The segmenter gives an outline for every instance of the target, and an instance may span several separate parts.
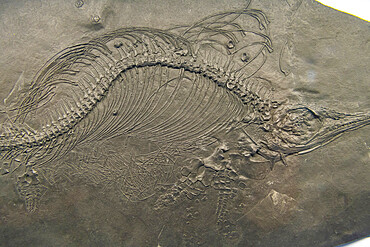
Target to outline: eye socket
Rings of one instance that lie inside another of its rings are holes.
[[[296,108],[298,109],[293,109],[287,112],[287,113],[279,122],[278,127],[280,131],[280,138],[291,143],[296,144],[302,144],[308,141],[321,129],[322,125],[320,119],[314,112],[307,108]]]
[[[298,109],[293,109],[289,111],[288,110],[287,116],[289,119],[291,121],[298,124],[303,124],[310,125],[313,123],[311,122],[319,121],[319,118],[314,112],[307,108],[296,108]]]

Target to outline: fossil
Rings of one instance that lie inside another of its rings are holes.
[[[70,170],[88,178],[90,182],[104,186],[111,183],[130,201],[140,201],[157,194],[156,186],[169,181],[173,167],[178,164],[174,159],[190,156],[189,164],[182,165],[180,178],[171,184],[170,188],[158,196],[155,205],[157,211],[175,203],[181,195],[189,198],[200,197],[208,187],[217,190],[219,194],[217,214],[220,231],[227,235],[233,234],[227,216],[227,201],[233,197],[236,184],[247,179],[263,179],[277,161],[286,163],[286,156],[304,154],[326,145],[344,133],[370,124],[370,113],[343,113],[321,107],[301,105],[275,99],[272,84],[269,80],[258,75],[273,48],[268,29],[269,21],[263,11],[247,8],[239,10],[217,13],[194,23],[163,30],[150,28],[124,28],[105,34],[86,43],[72,46],[55,55],[41,68],[24,94],[15,104],[7,107],[8,119],[1,125],[0,140],[0,167],[3,175],[15,175],[18,192],[24,200],[28,211],[35,211],[44,192],[57,181],[60,174]],[[78,150],[85,148],[86,144],[99,148],[108,146],[111,139],[122,139],[122,146],[131,140],[144,140],[155,146],[155,151],[150,150],[144,155],[133,155],[121,156],[113,152],[94,150],[97,155],[81,159],[86,161],[74,165],[61,159],[70,156],[78,156]],[[212,154],[202,155],[201,149],[212,146]],[[39,118],[43,118],[44,123],[39,125]],[[281,68],[281,73],[288,73]]]

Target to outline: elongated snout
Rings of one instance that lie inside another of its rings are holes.
[[[278,116],[273,126],[273,136],[276,137],[274,143],[268,148],[271,150],[285,155],[298,154],[302,154],[310,152],[329,143],[339,137],[344,133],[358,129],[368,125],[370,125],[370,113],[357,113],[353,114],[341,113],[335,111],[322,108],[318,110],[313,110],[307,107],[295,107],[286,110]]]
[[[309,142],[305,145],[299,148],[303,149],[298,153],[301,154],[306,153],[325,145],[330,142],[341,136],[343,133],[355,130],[363,127],[370,124],[370,114],[346,114],[339,119],[324,118],[323,128],[317,133],[313,137]]]

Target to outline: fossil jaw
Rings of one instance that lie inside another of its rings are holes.
[[[330,142],[342,135],[345,132],[358,129],[365,126],[370,124],[370,114],[340,114],[339,118],[331,117],[330,115],[324,117],[324,125],[321,129],[316,135],[311,138],[311,140],[304,145],[296,147],[302,149],[299,153],[300,154],[306,153],[325,145]]]
[[[325,145],[339,137],[345,132],[358,129],[367,125],[370,125],[370,114],[359,113],[357,114],[351,114],[341,113],[326,109],[323,108],[316,110],[303,106],[295,106],[285,109],[278,112],[273,117],[267,128],[270,132],[273,140],[267,145],[269,150],[285,155],[298,154],[302,154],[310,152]]]

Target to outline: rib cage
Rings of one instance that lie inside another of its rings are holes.
[[[242,102],[229,92],[223,90],[208,79],[199,75],[182,70],[173,69],[159,66],[144,68],[139,68],[134,71],[128,71],[121,74],[113,83],[112,88],[105,99],[101,102],[94,113],[81,123],[81,128],[85,130],[81,137],[84,142],[90,142],[110,138],[121,135],[140,136],[152,141],[160,143],[170,143],[189,142],[215,133],[235,119],[246,114]]]
[[[54,109],[50,107],[50,111],[57,112],[56,120],[50,119],[50,124],[46,126],[45,130],[40,132],[35,131],[30,138],[15,138],[9,142],[9,138],[1,143],[1,148],[6,150],[19,146],[27,146],[42,145],[49,140],[68,132],[91,111],[96,107],[98,102],[104,98],[113,82],[120,73],[137,68],[159,66],[178,69],[198,74],[209,79],[219,86],[231,91],[250,107],[251,112],[261,111],[263,105],[262,115],[269,111],[269,102],[262,99],[256,94],[248,90],[250,75],[239,72],[240,76],[236,78],[235,71],[228,65],[229,70],[224,70],[221,65],[209,63],[206,57],[198,57],[192,53],[192,45],[182,38],[159,30],[145,29],[123,29],[104,36],[85,44],[72,47],[58,55],[48,63],[44,67],[36,77],[28,95],[21,103],[18,109],[18,113],[14,118],[23,123],[27,118],[28,113],[36,110],[53,99],[54,95],[71,95],[68,105],[62,111],[59,104]]]
[[[259,69],[263,64],[266,58],[266,52],[272,51],[267,29],[268,22],[266,17],[261,11],[246,8],[241,10],[221,13],[207,17],[192,25],[179,27],[168,30],[163,30],[148,28],[123,28],[101,36],[87,43],[73,46],[62,51],[49,60],[36,75],[31,85],[27,96],[19,101],[19,105],[9,111],[17,111],[16,115],[12,116],[13,122],[23,123],[28,122],[34,129],[30,131],[25,130],[29,138],[9,138],[5,136],[0,136],[1,149],[7,150],[19,146],[25,146],[44,145],[46,141],[69,131],[95,107],[97,102],[104,97],[112,82],[120,73],[134,68],[160,65],[173,68],[182,69],[207,77],[220,86],[230,89],[249,105],[252,99],[262,103],[258,96],[248,89],[249,80]],[[67,105],[62,109],[58,106],[54,108],[48,106],[54,118],[49,120],[44,126],[32,125],[32,120],[29,116],[30,111],[33,114],[47,103],[72,95],[67,101]],[[251,26],[244,27],[237,22],[241,17],[249,18],[246,22]],[[249,61],[243,60],[250,55]],[[215,37],[221,38],[219,42]],[[42,127],[47,130],[40,131]]]

